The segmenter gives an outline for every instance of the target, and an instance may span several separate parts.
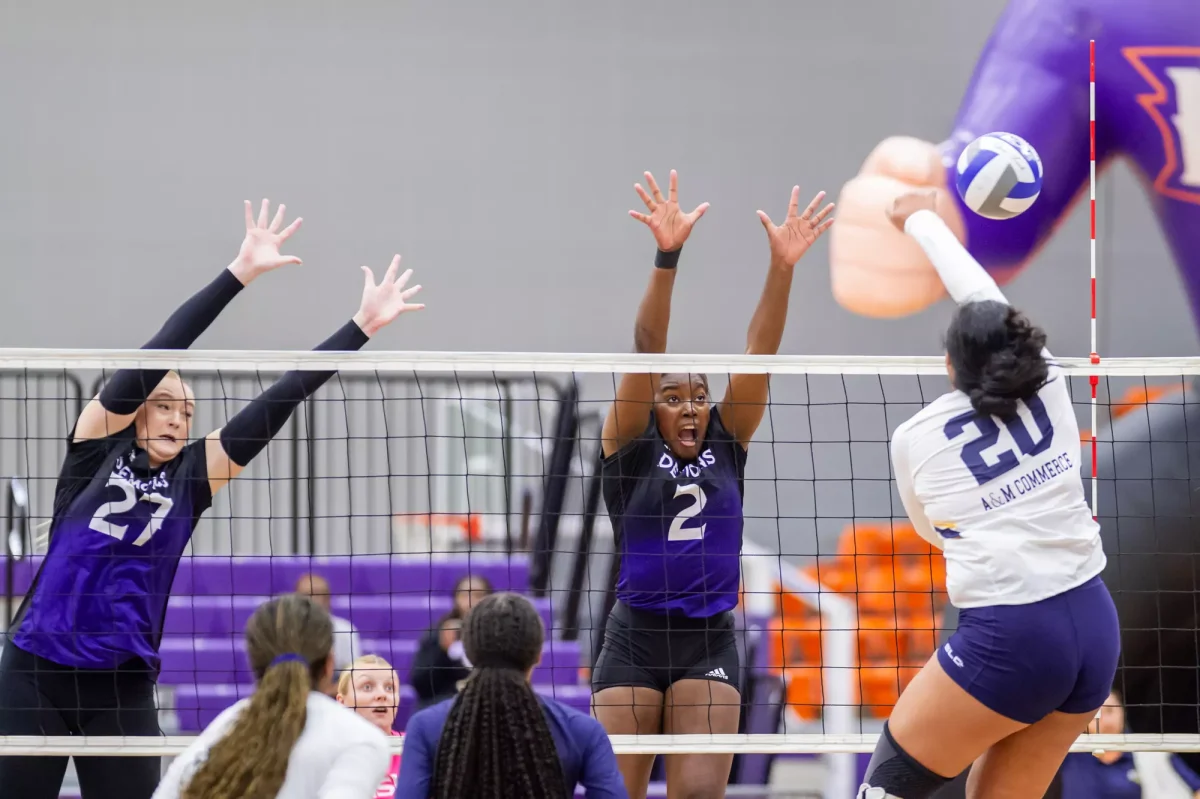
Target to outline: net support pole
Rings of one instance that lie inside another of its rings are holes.
[[[837,595],[825,589],[816,581],[803,575],[798,568],[781,568],[781,587],[804,601],[814,601],[822,619],[822,661],[821,665],[823,698],[822,723],[823,735],[837,737],[857,733],[859,706],[855,691],[858,673],[857,662],[857,614],[855,604],[851,599]],[[857,790],[857,758],[852,754],[832,753],[827,756],[828,775],[824,795],[830,799],[854,796]]]
[[[1096,312],[1097,308],[1097,258],[1096,235],[1096,99],[1095,76],[1095,40],[1089,40],[1089,133],[1090,169],[1089,182],[1090,202],[1089,206],[1090,224],[1090,360],[1093,365],[1099,365]],[[1089,377],[1091,393],[1090,409],[1091,417],[1091,501],[1093,520],[1098,519],[1098,448],[1097,441],[1098,407],[1097,393],[1099,376],[1094,373]]]

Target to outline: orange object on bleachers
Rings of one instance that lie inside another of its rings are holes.
[[[822,589],[854,598],[858,608],[859,700],[867,712],[886,718],[902,689],[930,657],[936,645],[936,620],[945,602],[945,563],[943,557],[908,524],[857,525],[847,529],[839,540],[836,557],[821,559],[804,569],[805,575],[821,585]],[[785,677],[787,702],[802,719],[818,718],[821,706],[821,618],[814,609],[815,597],[803,597],[779,590],[778,615],[767,629],[770,670]]]
[[[804,720],[814,720],[820,717],[824,705],[821,668],[817,667],[788,668],[784,675],[786,683],[786,700],[788,705],[797,716]]]
[[[859,671],[859,700],[865,711],[873,716],[887,718],[899,697],[900,689],[898,668],[894,666],[876,666],[862,665]]]

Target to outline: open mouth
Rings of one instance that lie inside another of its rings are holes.
[[[372,708],[372,713],[378,716],[384,717],[388,714],[389,708],[383,707]]]
[[[693,426],[685,426],[679,430],[679,443],[686,448],[694,448],[697,443],[697,429]]]

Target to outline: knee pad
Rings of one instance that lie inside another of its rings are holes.
[[[934,773],[925,767],[907,753],[896,743],[885,722],[882,734],[868,766],[865,781],[860,787],[857,799],[927,799],[952,779]]]

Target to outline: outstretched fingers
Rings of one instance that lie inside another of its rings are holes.
[[[652,213],[656,208],[656,203],[647,192],[639,183],[635,183],[634,186],[636,192],[648,210]]]
[[[251,201],[247,200],[244,200],[244,212],[246,231],[249,232],[255,228],[255,221],[252,209]]]
[[[835,209],[835,203],[829,203],[817,213],[813,220],[815,223],[819,223],[823,220]]]
[[[705,202],[696,207],[693,211],[685,215],[688,222],[693,224],[704,215],[710,206],[710,203]]]
[[[269,209],[269,199],[264,198],[261,203],[256,225],[259,228],[267,228]]]
[[[797,184],[791,191],[788,208],[787,217],[790,219],[798,216],[798,211],[799,187]]]
[[[821,202],[824,200],[827,192],[821,191],[810,201],[800,218],[807,219],[811,218]],[[793,202],[798,195],[798,186],[793,192]],[[826,213],[831,206],[827,206],[826,210],[821,213]],[[822,216],[818,216],[814,221],[816,223]]]
[[[286,208],[286,204],[280,204],[270,224],[269,229],[270,232],[275,233],[279,231],[283,221]]]
[[[644,175],[655,202],[660,204],[666,202],[660,189],[652,174],[648,170]]]
[[[299,228],[302,223],[302,217],[298,217],[290,224],[277,234],[278,239],[281,243],[289,238]],[[282,206],[280,212],[282,214]]]
[[[384,276],[383,283],[388,284],[395,283],[401,259],[401,255],[395,254]]]
[[[758,209],[757,215],[767,232],[771,233],[776,227],[766,212]]]

